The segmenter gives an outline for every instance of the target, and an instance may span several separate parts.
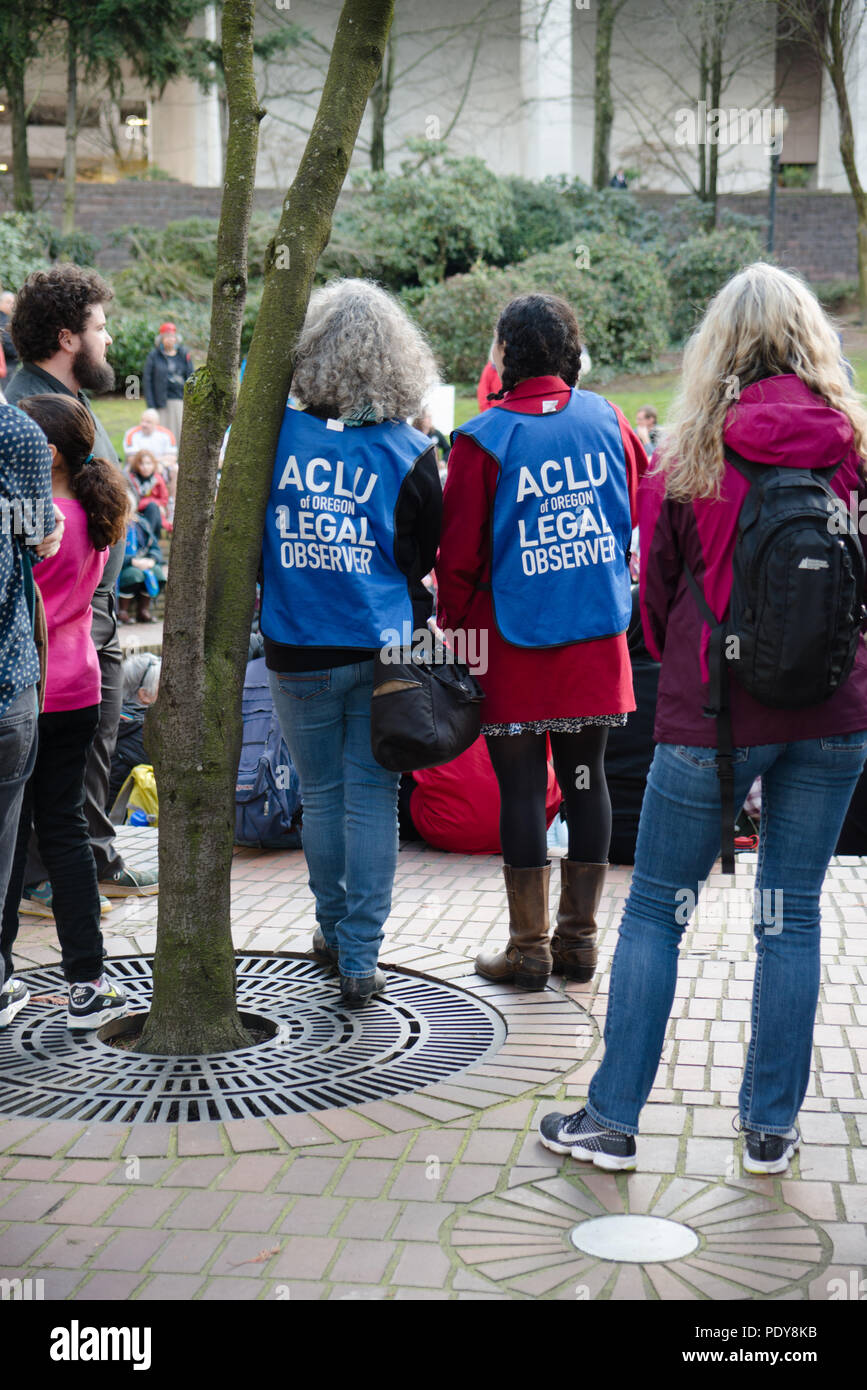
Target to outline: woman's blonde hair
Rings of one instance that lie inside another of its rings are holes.
[[[329,409],[346,416],[369,407],[378,421],[417,416],[425,398],[438,381],[437,363],[425,339],[395,298],[372,282],[360,279],[337,279],[313,293],[297,345],[292,391],[302,405]]]
[[[664,473],[668,498],[686,502],[702,497],[718,497],[724,470],[723,433],[727,415],[747,385],[780,374],[794,374],[826,403],[847,416],[854,430],[854,447],[863,460],[867,458],[867,412],[849,380],[838,335],[810,288],[797,275],[758,261],[732,277],[717,293],[684,350],[681,383],[674,401],[654,472]]]

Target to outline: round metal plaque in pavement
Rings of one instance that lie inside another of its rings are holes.
[[[677,1260],[693,1253],[699,1245],[699,1236],[687,1225],[660,1217],[636,1214],[602,1216],[585,1221],[573,1228],[570,1234],[571,1243],[583,1253],[610,1261],[645,1263],[664,1262]]]
[[[478,1063],[499,1049],[507,1033],[501,1015],[487,1004],[450,984],[397,969],[387,969],[388,992],[358,1011],[341,1008],[336,978],[306,956],[243,953],[237,957],[238,1007],[277,1025],[273,1038],[237,1051],[206,1056],[158,1057],[112,1047],[91,1033],[73,1033],[66,1028],[65,986],[58,966],[18,973],[30,990],[31,1002],[8,1027],[0,1030],[0,1115],[127,1124],[262,1118],[354,1105],[427,1087]],[[133,1012],[145,1012],[150,1007],[152,956],[111,959],[110,976],[130,994]]]

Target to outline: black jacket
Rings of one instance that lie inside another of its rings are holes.
[[[183,390],[169,389],[169,368],[171,363],[184,383],[193,374],[194,368],[190,354],[179,345],[173,358],[168,357],[160,344],[148,354],[144,369],[143,383],[147,406],[153,409],[161,409],[165,407],[170,395],[174,398],[182,398]]]

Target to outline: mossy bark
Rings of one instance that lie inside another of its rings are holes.
[[[367,100],[381,64],[393,12],[393,0],[345,0],[318,113],[268,253],[262,302],[235,411],[241,321],[246,290],[246,242],[253,195],[258,119],[252,64],[253,0],[227,0],[223,14],[223,47],[230,121],[208,360],[187,385],[165,629],[161,691],[147,730],[160,794],[160,900],[152,1011],[141,1042],[142,1050],[160,1054],[225,1051],[246,1041],[236,1009],[230,894],[236,772],[241,742],[240,707],[264,520],[276,446],[292,376],[294,347],[304,318],[317,262],[329,236],[333,211],[346,175]],[[215,504],[219,446],[229,419],[232,426]]]
[[[28,213],[34,210],[34,202],[28,152],[28,116],[25,96],[23,67],[16,65],[7,70],[7,95],[10,107],[13,171],[13,199],[15,212]]]
[[[610,139],[614,113],[611,91],[610,65],[612,40],[615,17],[618,9],[613,0],[599,0],[596,20],[594,87],[593,188],[598,191],[607,188],[610,177],[609,159]]]

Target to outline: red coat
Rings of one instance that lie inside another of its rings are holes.
[[[492,393],[498,393],[502,388],[502,382],[492,362],[488,361],[483,370],[477,388],[477,399],[480,413],[490,408],[493,403],[487,400],[487,396]]]
[[[412,773],[416,785],[411,795],[410,808],[413,824],[428,844],[439,849],[459,853],[501,853],[499,830],[500,791],[484,738],[480,737],[467,751],[448,764]],[[546,824],[550,825],[558,811],[562,796],[549,758],[546,798]]]
[[[477,676],[487,696],[481,712],[484,723],[525,722],[629,712],[636,709],[626,634],[544,650],[521,649],[503,640],[494,624],[490,591],[476,587],[490,581],[490,519],[498,477],[497,464],[470,437],[458,434],[451,450],[443,499],[443,522],[436,570],[439,606],[438,623],[443,629],[477,629],[487,637],[488,671]],[[542,415],[542,401],[556,399],[561,410],[569,401],[569,388],[557,377],[539,377],[522,382],[495,407]],[[620,411],[615,407],[623,440],[633,525],[636,519],[636,493],[639,476],[647,467],[646,451]]]

